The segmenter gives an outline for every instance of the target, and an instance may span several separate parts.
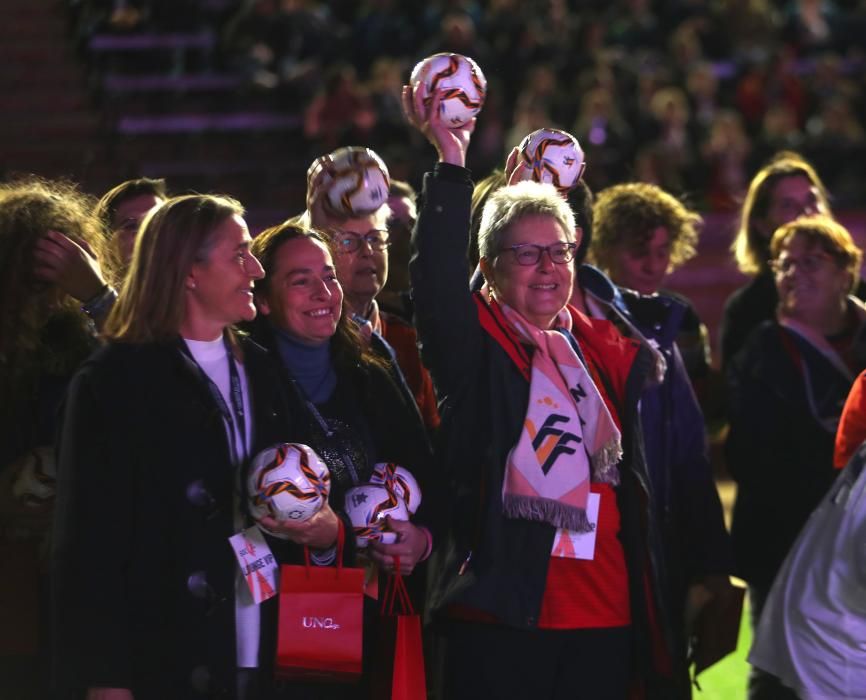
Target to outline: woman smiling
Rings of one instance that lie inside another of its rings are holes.
[[[274,656],[272,628],[276,615],[275,598],[258,606],[251,597],[227,539],[250,524],[241,511],[235,489],[246,458],[282,438],[290,422],[276,371],[260,347],[235,335],[233,325],[254,318],[253,282],[263,276],[262,267],[249,250],[251,239],[238,201],[218,196],[192,195],[170,199],[146,218],[138,238],[126,282],[104,328],[108,343],[85,363],[69,387],[58,446],[58,489],[53,560],[55,669],[60,696],[105,700],[137,700],[222,695],[252,700],[247,680],[260,676],[267,683]]]
[[[860,302],[849,295],[858,279],[862,254],[845,228],[827,216],[812,216],[794,220],[775,231],[770,244],[770,264],[779,298],[775,321],[766,321],[752,332],[741,351],[734,357],[728,371],[730,431],[726,447],[728,467],[739,485],[732,521],[732,539],[739,576],[748,581],[753,623],[757,622],[775,576],[796,536],[835,478],[833,463],[834,440],[843,405],[856,375],[866,367],[866,312]],[[775,680],[764,673],[755,673],[750,681],[750,697],[788,697]]]
[[[290,398],[300,419],[295,439],[311,446],[323,459],[331,471],[330,505],[304,524],[266,522],[267,527],[275,527],[295,542],[318,548],[320,561],[328,561],[337,537],[337,522],[334,510],[341,511],[346,489],[368,481],[375,463],[389,461],[403,465],[414,474],[425,491],[429,452],[425,431],[409,394],[398,389],[386,363],[361,341],[356,325],[348,318],[329,243],[320,233],[291,224],[284,224],[264,231],[254,240],[252,248],[265,269],[266,277],[256,282],[256,300],[261,316],[254,330],[254,338],[273,351],[281,361]],[[394,568],[394,557],[399,555],[401,571],[408,574],[430,549],[430,539],[425,531],[409,522],[394,522],[392,526],[399,536],[395,545],[372,544],[370,556],[388,571]]]
[[[419,93],[407,87],[403,91],[406,115],[436,148],[441,160],[425,179],[410,268],[419,336],[443,408],[438,461],[452,501],[430,601],[445,643],[442,698],[580,697],[623,700],[636,684],[670,685],[655,661],[668,655],[664,634],[666,611],[653,579],[661,564],[654,546],[658,534],[645,530],[648,477],[638,449],[637,401],[651,363],[648,349],[619,335],[610,323],[591,319],[567,304],[574,280],[574,258],[580,235],[569,207],[552,186],[524,182],[495,191],[484,206],[478,236],[481,268],[486,282],[480,293],[471,294],[466,284],[472,184],[464,163],[472,125],[452,130],[439,121],[439,94],[427,109]],[[663,624],[651,629],[650,618]]]

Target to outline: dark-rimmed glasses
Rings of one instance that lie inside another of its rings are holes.
[[[570,262],[574,259],[577,246],[575,242],[559,242],[545,246],[527,243],[503,248],[499,252],[510,251],[519,265],[526,266],[534,265],[538,263],[544,251],[547,252],[552,262],[556,264],[565,264]]]
[[[359,251],[364,241],[373,251],[384,251],[390,244],[390,235],[388,231],[383,229],[371,229],[364,235],[353,232],[336,230],[332,232],[333,241],[338,251],[344,253],[353,253]]]

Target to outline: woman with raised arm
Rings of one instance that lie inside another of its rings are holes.
[[[443,408],[437,463],[451,495],[451,505],[437,558],[430,603],[444,640],[442,698],[624,698],[641,689],[650,697],[672,697],[667,614],[654,581],[662,572],[657,533],[646,529],[649,479],[640,455],[637,402],[652,361],[646,348],[619,335],[609,322],[591,319],[567,305],[574,281],[574,257],[580,234],[568,205],[551,186],[528,182],[498,189],[485,204],[478,236],[484,288],[472,295],[466,285],[472,183],[464,161],[473,125],[451,130],[439,122],[439,94],[427,110],[420,95],[406,87],[403,102],[409,119],[437,149],[440,163],[425,178],[411,268],[419,338]]]

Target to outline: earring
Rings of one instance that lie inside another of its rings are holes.
[[[193,290],[196,288],[196,284],[194,280],[191,280],[188,284],[188,288],[189,290]]]

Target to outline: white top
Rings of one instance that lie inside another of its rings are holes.
[[[258,666],[260,623],[260,610],[253,600],[243,576],[238,566],[235,578],[235,609],[237,662],[238,668],[254,668]],[[218,388],[227,407],[233,412],[230,381],[229,358],[224,340],[221,336],[213,341],[184,340],[196,362]],[[238,371],[241,386],[244,409],[244,441],[239,432],[241,426],[224,421],[228,436],[234,446],[234,453],[243,461],[247,456],[243,445],[249,445],[252,437],[252,426],[248,382],[243,366],[232,358]],[[244,521],[238,498],[241,474],[239,468],[236,481],[234,511],[235,527],[238,531],[243,528]]]
[[[775,675],[805,700],[866,700],[866,467],[866,443],[863,444],[839,476],[830,491],[810,517],[787,557],[774,583],[763,610],[748,660],[753,665]]]

